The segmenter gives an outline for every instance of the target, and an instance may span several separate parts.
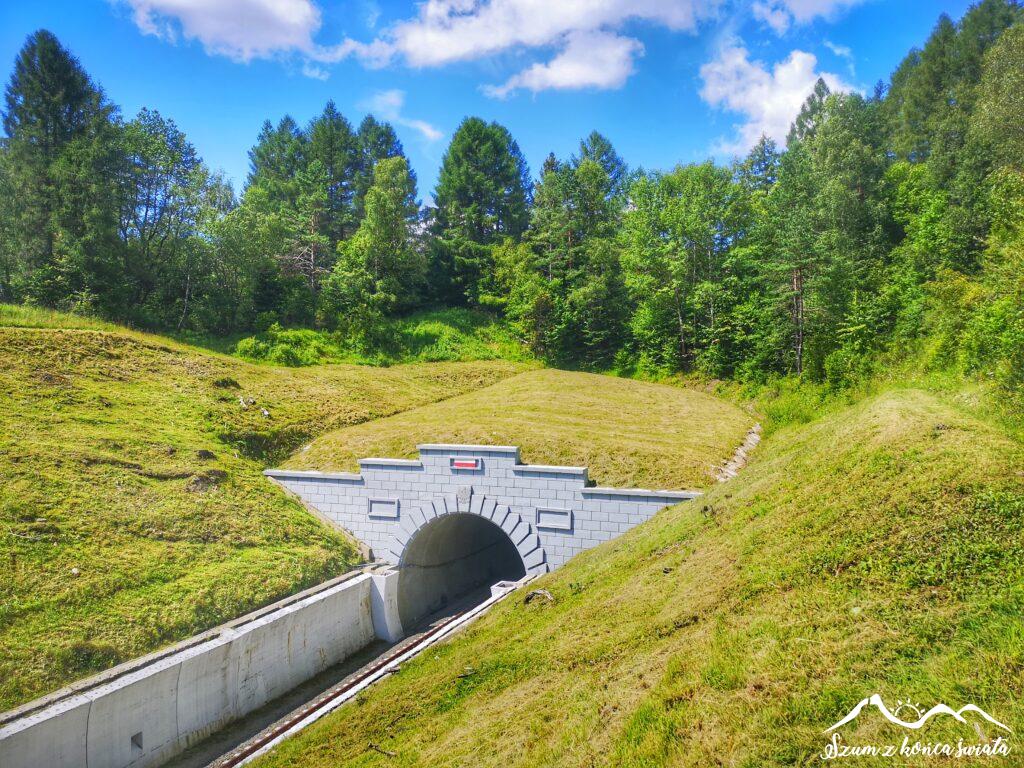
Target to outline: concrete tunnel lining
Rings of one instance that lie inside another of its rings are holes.
[[[479,588],[486,587],[503,580],[516,581],[526,575],[526,566],[515,544],[503,529],[485,517],[468,513],[454,513],[435,518],[419,528],[407,543],[402,554],[399,572],[398,605],[402,625],[407,631],[423,618]]]

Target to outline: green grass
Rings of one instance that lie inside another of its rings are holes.
[[[307,329],[284,329],[275,325],[263,333],[240,340],[234,350],[239,357],[256,361],[268,361],[291,366],[305,366],[329,363],[344,363],[386,365],[417,362],[448,362],[503,359],[523,362],[533,359],[526,348],[514,338],[506,323],[489,314],[467,309],[451,308],[419,312],[404,318],[389,320],[379,334],[380,342],[372,352],[366,351],[341,334]]]
[[[119,332],[125,332],[126,329],[105,321],[86,316],[60,312],[53,310],[23,305],[0,304],[0,327],[39,328],[70,329],[86,329]]]
[[[713,468],[730,458],[754,420],[736,405],[696,390],[591,374],[544,369],[528,371],[490,387],[379,420],[326,433],[286,462],[291,469],[354,470],[360,457],[414,457],[417,443],[444,443],[519,445],[524,463],[589,466],[591,478],[599,484],[627,487],[696,488],[711,484]]]
[[[907,697],[927,707],[940,701],[956,707],[971,701],[1019,731],[1024,721],[1024,450],[1019,437],[990,415],[976,390],[941,392],[891,386],[851,404],[833,403],[817,418],[788,404],[740,477],[712,488],[702,500],[668,509],[620,538],[584,553],[530,587],[549,589],[555,602],[507,600],[450,642],[433,649],[272,753],[260,766],[302,765],[306,768],[349,766],[734,766],[745,768],[818,764],[826,729],[861,699],[877,691],[890,704]],[[848,743],[899,742],[906,733],[867,713],[842,733]],[[935,720],[921,739],[976,740],[975,730]],[[933,765],[936,761],[859,758],[858,766]],[[1015,753],[1001,765],[1019,764],[1019,746],[1011,735]],[[979,723],[986,737],[998,733]]]
[[[346,365],[293,369],[254,364],[84,318],[0,305],[0,710],[7,709],[79,678],[200,631],[345,570],[358,559],[353,543],[320,523],[259,473],[314,436],[489,385],[524,368],[503,361],[399,366],[383,369]]]

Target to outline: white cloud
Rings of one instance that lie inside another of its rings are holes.
[[[848,71],[852,77],[856,77],[855,58],[852,49],[848,46],[837,44],[827,39],[823,41],[824,46],[830,50],[834,55],[846,61]]]
[[[317,65],[307,61],[303,63],[302,70],[303,75],[312,79],[324,81],[328,80],[330,75],[328,71]]]
[[[222,55],[239,62],[293,55],[297,55],[303,60],[302,73],[309,77],[326,80],[330,73],[322,65],[332,64],[354,55],[369,67],[383,66],[393,57],[392,45],[380,39],[365,43],[346,38],[337,45],[323,46],[313,40],[323,24],[320,8],[313,0],[111,0],[131,7],[133,20],[141,31],[175,43],[180,38],[199,41],[210,55]],[[379,12],[376,2],[369,2],[366,12],[366,23],[371,26],[376,24]]]
[[[347,40],[332,52],[337,58],[353,54],[374,67],[398,58],[413,67],[435,67],[459,61],[475,60],[506,51],[555,48],[557,52],[549,61],[530,66],[501,85],[484,88],[487,93],[500,97],[522,87],[536,92],[548,88],[619,88],[633,71],[634,59],[644,50],[639,41],[615,33],[629,21],[643,21],[678,31],[693,31],[702,20],[713,18],[724,0],[426,0],[413,18],[395,23],[369,45]],[[589,52],[585,47],[588,43],[594,46]]]
[[[371,30],[375,29],[382,13],[379,4],[374,0],[365,0],[364,5],[364,22],[367,28]]]
[[[442,66],[453,62],[476,60],[505,52],[544,51],[547,60],[534,62],[501,84],[484,88],[490,96],[505,97],[519,89],[531,90],[588,88],[619,89],[632,74],[644,45],[622,32],[624,26],[638,21],[676,31],[693,32],[701,22],[715,18],[728,0],[424,0],[411,17],[392,24],[368,42],[347,38],[329,46],[315,40],[322,27],[321,0],[110,0],[129,6],[139,30],[174,41],[180,38],[199,41],[208,52],[244,62],[262,58],[295,57],[301,61],[304,75],[325,80],[330,65],[354,56],[368,67],[380,67],[397,60],[416,68]],[[820,17],[829,17],[864,0],[751,0],[752,14],[780,34],[794,24],[804,24]],[[378,0],[361,0],[364,22],[371,27],[378,23]],[[427,137],[437,129],[425,124],[415,128]]]
[[[832,19],[843,10],[864,2],[864,0],[756,0],[751,7],[754,17],[767,25],[780,35],[786,32],[792,24],[806,24],[818,18]]]
[[[426,0],[415,18],[395,24],[387,34],[395,53],[414,66],[436,66],[455,61],[475,59],[517,47],[536,48],[560,43],[568,34],[616,29],[629,20],[648,21],[674,30],[693,31],[701,20],[714,17],[722,0]]]
[[[130,7],[139,30],[174,41],[180,38],[199,41],[209,53],[245,62],[255,59],[294,56],[300,58],[304,75],[322,80],[329,75],[326,66],[354,56],[368,67],[380,67],[397,60],[413,67],[436,67],[459,61],[475,60],[509,51],[554,50],[547,61],[534,63],[502,84],[484,89],[494,96],[505,96],[518,89],[619,88],[627,81],[644,46],[637,40],[619,33],[625,24],[639,21],[677,31],[694,31],[700,22],[715,17],[726,0],[424,0],[413,15],[390,25],[368,43],[347,37],[331,46],[315,41],[322,27],[321,0],[110,0]],[[371,30],[380,16],[378,0],[360,0],[361,16]],[[795,3],[807,0],[758,0],[758,2]]]
[[[133,20],[142,32],[175,41],[179,35],[189,40],[198,40],[209,53],[221,55],[243,62],[294,51],[307,52],[314,50],[313,36],[321,25],[321,15],[318,7],[310,0],[123,0],[132,10]]]
[[[853,57],[852,49],[850,47],[836,44],[828,40],[824,40],[823,44],[838,57],[851,61]]]
[[[347,38],[340,43],[332,46],[315,46],[309,53],[310,57],[319,62],[326,64],[333,64],[353,56],[357,57],[365,65],[372,68],[379,68],[387,65],[393,57],[391,45],[382,40],[374,40],[369,43],[365,43]]]
[[[751,61],[745,47],[735,41],[721,48],[714,60],[703,65],[700,71],[703,84],[700,94],[703,100],[713,107],[742,115],[745,119],[736,126],[736,137],[720,142],[719,151],[730,154],[744,152],[757,142],[762,134],[780,142],[784,141],[790,125],[820,76],[833,92],[857,90],[834,73],[817,71],[817,58],[811,53],[795,50],[785,59],[768,68],[762,61]]]
[[[612,33],[587,31],[569,33],[563,50],[547,63],[537,63],[513,76],[502,85],[485,87],[484,92],[490,96],[504,98],[516,89],[527,89],[536,92],[549,89],[573,89],[587,87],[610,89],[621,87],[634,71],[634,58],[643,53],[643,45],[637,40]]]
[[[364,102],[361,106],[381,118],[417,131],[428,141],[436,141],[443,137],[444,133],[426,121],[406,117],[402,113],[405,101],[405,92],[396,88],[378,92]]]
[[[772,29],[779,35],[783,34],[788,30],[791,20],[789,13],[783,8],[768,2],[755,2],[751,7],[752,12],[754,17],[763,22]]]

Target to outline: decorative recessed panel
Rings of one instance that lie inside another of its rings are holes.
[[[549,530],[571,531],[573,527],[573,512],[569,509],[547,508],[537,508],[536,513],[536,524],[537,528]]]
[[[372,518],[397,520],[399,516],[399,499],[394,499],[370,498],[368,501],[368,516]]]

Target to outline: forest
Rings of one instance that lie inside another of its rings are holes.
[[[868,375],[886,360],[913,351],[932,365],[963,370],[1019,392],[1024,374],[1024,13],[1017,0],[983,0],[957,21],[942,15],[930,36],[869,93],[832,93],[820,79],[781,146],[766,138],[728,166],[710,161],[654,171],[631,167],[599,131],[583,138],[575,155],[548,158],[532,172],[509,129],[477,117],[465,117],[452,137],[428,206],[393,127],[368,115],[355,127],[331,102],[305,126],[286,116],[264,123],[250,152],[250,172],[240,192],[209,168],[172,119],[148,108],[128,119],[53,34],[41,29],[26,39],[6,88],[0,161],[0,300],[94,315],[142,329],[240,337],[258,357],[259,339],[282,328],[311,328],[364,350],[388,345],[389,321],[426,308],[466,308],[498,318],[536,357],[557,366],[652,376],[681,372],[756,382],[787,374],[841,386]]]

